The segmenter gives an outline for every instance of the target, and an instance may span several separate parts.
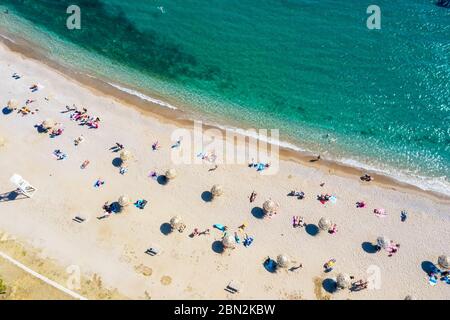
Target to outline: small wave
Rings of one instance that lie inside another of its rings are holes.
[[[295,145],[285,141],[281,141],[277,138],[270,135],[270,131],[267,135],[258,134],[257,130],[247,130],[239,128],[220,125],[214,123],[214,126],[220,129],[225,130],[231,131],[239,134],[245,136],[257,139],[261,141],[276,145],[280,147],[285,148],[291,149],[298,152],[307,152],[307,150],[301,148]]]
[[[389,177],[399,182],[415,186],[425,191],[429,191],[439,193],[445,195],[450,196],[450,185],[445,177],[435,178],[419,176],[411,173],[385,169],[381,169],[375,166],[360,162],[354,159],[344,158],[338,159],[329,159],[347,166]],[[299,146],[289,142],[280,140],[272,136],[271,137],[269,131],[267,136],[259,134],[257,130],[248,130],[240,128],[223,125],[216,123],[204,123],[223,130],[228,130],[244,136],[250,137],[283,148],[302,153],[315,154],[311,151],[300,147]],[[115,88],[124,92],[138,97],[142,99],[159,105],[165,107],[176,110],[177,108],[163,101],[148,96],[138,91],[123,87],[117,84],[108,82],[108,84]],[[95,78],[94,76],[88,75],[90,77]]]
[[[15,43],[17,42],[7,36],[2,34],[0,34],[0,37],[5,39],[13,43]]]
[[[128,94],[136,96],[142,99],[158,105],[169,108],[175,110],[179,109],[178,108],[170,104],[155,98],[146,95],[138,91],[123,87],[114,83],[112,83],[108,82],[109,85],[115,88]]]
[[[450,185],[446,178],[447,177],[437,177],[433,178],[416,175],[412,173],[403,172],[392,170],[384,170],[372,165],[360,162],[354,159],[345,158],[337,159],[332,159],[331,160],[346,166],[359,169],[363,171],[370,172],[391,178],[399,182],[411,185],[419,188],[425,191],[439,193],[445,195],[450,196]],[[228,130],[245,136],[250,137],[266,142],[270,144],[274,144],[282,148],[289,149],[297,152],[314,154],[313,152],[286,141],[281,141],[270,136],[259,135],[256,130],[248,130],[216,124],[211,125],[223,130]]]

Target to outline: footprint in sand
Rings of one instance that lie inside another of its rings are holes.
[[[166,285],[170,285],[172,281],[171,277],[167,276],[163,276],[161,279],[161,284]]]
[[[145,276],[151,276],[152,274],[152,269],[149,267],[145,266],[141,264],[141,265],[135,267],[135,269],[136,271],[141,273]]]

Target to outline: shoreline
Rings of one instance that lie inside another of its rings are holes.
[[[20,55],[46,65],[68,79],[73,80],[84,87],[101,95],[110,97],[131,108],[136,109],[146,116],[150,116],[156,118],[159,122],[173,124],[180,128],[191,129],[192,125],[195,120],[195,114],[185,110],[180,110],[175,102],[170,101],[166,102],[171,105],[174,104],[178,109],[163,107],[157,104],[143,99],[130,93],[125,92],[100,79],[74,71],[46,58],[44,54],[31,49],[31,43],[24,39],[15,39],[11,43],[10,33],[6,37],[0,34],[0,42],[9,50]],[[326,159],[322,159],[316,162],[311,162],[315,155],[307,151],[300,151],[280,145],[278,145],[280,152],[280,160],[286,160],[291,161],[326,172],[357,179],[365,173],[370,173],[374,180],[370,183],[386,188],[394,190],[400,190],[404,192],[413,192],[427,196],[442,203],[450,203],[450,195],[431,190],[426,190],[410,183],[401,181],[394,177],[353,166],[348,165],[334,160]],[[203,129],[216,129],[225,132],[223,128],[227,128],[235,130],[240,128],[204,123]],[[164,97],[156,96],[155,98],[164,102],[168,100]],[[6,32],[2,28],[1,32]]]
[[[137,299],[150,297],[156,299],[321,299],[325,297],[336,299],[401,299],[407,294],[415,294],[424,299],[448,298],[448,289],[445,285],[429,286],[423,266],[449,250],[448,207],[423,195],[380,187],[375,183],[363,183],[353,175],[345,176],[320,163],[309,163],[309,157],[305,158],[305,165],[282,159],[277,175],[262,175],[244,165],[223,164],[214,172],[209,171],[211,163],[175,165],[171,158],[172,132],[180,126],[176,119],[145,115],[145,111],[79,82],[33,59],[26,58],[0,45],[2,88],[3,98],[34,99],[33,108],[39,108],[39,112],[25,116],[15,113],[0,116],[0,127],[7,143],[1,148],[0,164],[4,169],[0,174],[0,181],[5,181],[0,200],[1,211],[0,228],[40,250],[43,259],[56,260],[60,266],[78,265],[84,275],[98,274],[107,288],[115,288],[124,296]],[[355,293],[343,291],[329,295],[323,286],[326,281],[343,271],[360,279],[371,275],[366,271],[374,265],[379,267],[383,278],[382,288]],[[224,234],[212,226],[219,223],[234,229],[247,222],[245,232],[255,240],[250,248],[240,244],[233,250],[216,250]],[[92,130],[71,119],[64,106],[73,104],[89,107],[89,114],[101,117],[102,123],[98,130]],[[275,258],[280,254],[290,256],[294,264],[303,263],[302,270],[269,273],[262,265],[267,256]],[[13,196],[13,186],[6,182],[16,171],[39,189],[31,200]],[[123,143],[134,156],[127,173],[122,176],[114,161],[119,155],[109,150],[115,141]],[[385,252],[373,253],[370,246],[382,234],[401,244],[401,252],[390,258]],[[104,202],[116,201],[123,194],[132,200],[126,211],[101,220]],[[54,138],[36,132],[35,125],[50,117],[63,125],[64,134]],[[179,173],[175,181],[163,186],[148,176],[151,169],[161,174],[174,165]],[[282,213],[270,219],[260,217],[260,209],[267,198],[279,202]],[[332,234],[312,232],[321,217],[326,217],[338,226],[339,232]],[[166,233],[164,227],[174,215],[180,215],[188,228],[183,232]],[[205,200],[204,195],[214,184],[222,184],[224,195],[215,201]],[[242,282],[243,291],[237,295],[228,294],[224,288],[231,279]],[[322,267],[331,257],[338,260],[335,272],[325,273]],[[335,195],[336,201],[323,204],[315,198],[324,192]],[[304,217],[309,227],[292,227],[292,218],[297,215]],[[293,189],[304,191],[306,196],[303,201],[286,195]],[[51,154],[56,149],[68,152],[65,161],[57,161]],[[210,234],[194,237],[188,235],[194,228],[211,230]],[[155,245],[161,249],[161,254],[155,257],[145,254],[146,249]],[[146,209],[139,209],[130,204],[137,199],[149,200]],[[389,215],[383,219],[374,215],[373,208],[385,208]],[[45,86],[37,92],[29,92],[32,83],[40,83]],[[150,147],[156,139],[161,143],[161,150],[153,151]],[[73,140],[81,134],[86,141],[77,147]],[[408,222],[400,221],[401,210],[408,210]],[[87,218],[83,223],[75,223],[72,218],[79,215]],[[248,198],[253,190],[259,194],[252,204]],[[107,183],[95,189],[94,182],[100,178]],[[365,201],[366,209],[355,207],[356,201]],[[81,170],[80,165],[86,159],[90,161],[89,167]],[[17,81],[11,78],[13,71],[24,77]],[[208,281],[204,281],[204,274],[210,274]]]

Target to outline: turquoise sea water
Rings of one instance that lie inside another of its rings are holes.
[[[1,14],[0,25],[40,43],[52,58],[74,68],[143,92],[156,92],[163,96],[172,97],[212,122],[225,123],[232,120],[244,127],[279,128],[282,138],[303,149],[321,153],[333,159],[387,173],[425,188],[450,193],[450,9],[436,6],[432,0],[375,1],[349,0],[146,0],[0,0],[0,5],[9,10],[9,15]],[[71,3],[81,7],[82,29],[71,31],[66,28],[66,9]],[[376,3],[381,9],[381,30],[370,30],[366,27],[367,7]]]

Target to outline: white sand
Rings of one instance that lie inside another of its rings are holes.
[[[30,106],[41,109],[37,114],[23,117],[15,113],[0,116],[0,136],[6,137],[6,146],[0,148],[0,194],[15,190],[8,180],[13,173],[19,173],[39,189],[34,198],[0,202],[0,229],[43,249],[43,255],[57,259],[62,266],[78,265],[85,275],[99,274],[106,285],[131,298],[144,298],[146,291],[151,298],[195,299],[238,298],[284,299],[289,298],[316,299],[314,278],[334,278],[338,272],[346,272],[357,279],[370,277],[366,270],[374,264],[381,270],[381,289],[352,293],[342,291],[332,295],[332,299],[402,299],[409,293],[420,299],[450,299],[450,286],[441,282],[435,287],[430,286],[421,265],[423,261],[435,262],[440,254],[450,254],[450,205],[424,196],[406,193],[361,182],[357,178],[341,177],[295,163],[282,160],[279,174],[272,176],[262,176],[246,166],[222,165],[214,172],[207,172],[211,165],[182,165],[177,167],[179,176],[168,185],[162,186],[146,176],[152,169],[161,173],[172,166],[170,158],[171,133],[176,127],[149,117],[136,110],[81,86],[42,64],[19,56],[1,45],[0,50],[0,101],[3,109],[9,99],[16,98],[23,104],[28,98],[38,100]],[[226,225],[233,231],[244,222],[248,222],[247,232],[256,239],[248,249],[241,245],[230,253],[218,254],[212,250],[213,241],[220,240],[221,233],[211,227],[215,223]],[[308,235],[303,228],[293,229],[291,223],[293,214],[304,216],[307,222],[316,224],[322,215],[337,223],[339,231],[335,236],[323,233],[315,237]],[[128,194],[133,200],[143,198],[149,201],[144,211],[130,206],[126,213],[99,220],[104,201],[116,201],[121,194]],[[102,119],[101,128],[94,131],[69,120],[69,113],[59,113],[72,104],[88,107],[89,113]],[[283,252],[304,265],[303,269],[292,272],[283,271],[272,275],[261,264],[267,256],[274,258]],[[402,245],[394,257],[388,257],[386,252],[371,254],[362,249],[362,242],[374,242],[378,235],[385,235]],[[117,155],[108,150],[116,141],[124,144],[135,156],[126,175],[121,176],[111,162]],[[282,213],[270,220],[255,218],[250,211],[270,197],[280,203]],[[49,117],[64,124],[65,133],[51,140],[47,134],[39,134],[34,126]],[[162,234],[159,227],[175,215],[181,215],[187,226],[185,233]],[[223,184],[225,191],[224,196],[212,203],[205,203],[200,195],[216,183]],[[223,290],[231,279],[242,282],[243,291],[235,296]],[[320,193],[337,194],[337,204],[320,204],[315,198]],[[196,227],[200,229],[211,228],[211,235],[191,238],[187,235]],[[151,257],[143,252],[154,243],[163,249],[161,256]],[[330,273],[324,275],[322,266],[330,258],[337,258],[336,268]],[[286,196],[291,189],[304,190],[307,199],[299,200]],[[68,159],[58,162],[51,154],[56,148],[68,153]],[[389,214],[386,218],[378,218],[371,211],[383,206]],[[135,268],[143,264],[153,270],[151,276],[144,276]],[[88,221],[80,225],[71,220],[77,214],[91,217]],[[30,93],[29,86],[39,82],[46,87],[36,93]],[[92,186],[99,176],[107,182],[99,190]],[[250,205],[248,198],[253,189],[259,193],[256,202]],[[150,145],[158,139],[162,147],[161,151],[153,152]],[[76,148],[73,140],[82,134],[87,140]],[[355,209],[355,201],[365,200],[369,208]],[[400,222],[400,212],[404,209],[409,212],[407,222]],[[91,160],[88,168],[81,171],[80,166],[85,159]],[[161,281],[165,275],[171,278],[170,285],[163,285]],[[14,71],[24,76],[19,80],[11,79]]]

